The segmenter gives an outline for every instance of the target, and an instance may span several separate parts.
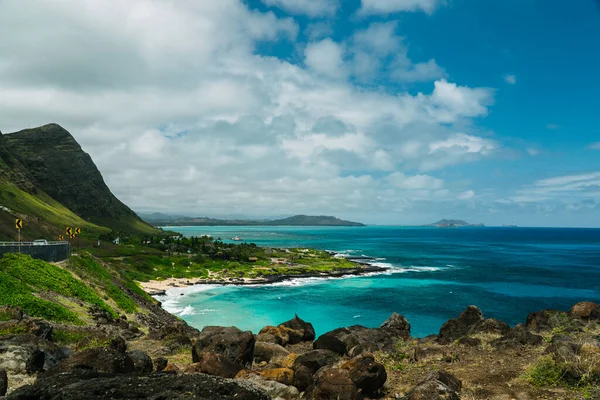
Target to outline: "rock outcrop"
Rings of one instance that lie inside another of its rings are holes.
[[[429,374],[426,379],[409,391],[408,394],[403,397],[402,400],[460,400],[460,393],[462,385],[461,381],[452,375],[443,371],[437,371]]]
[[[255,340],[254,335],[249,331],[244,332],[235,327],[220,327],[210,326],[204,328],[201,332],[199,337],[192,346],[192,358],[194,363],[199,362],[203,353],[210,353],[221,354],[231,362],[244,366],[252,363],[254,354]]]

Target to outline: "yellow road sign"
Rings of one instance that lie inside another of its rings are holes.
[[[75,228],[75,234],[79,235],[81,231],[81,229],[79,228]]]
[[[72,235],[73,231],[71,227],[67,227],[66,229],[66,233],[68,236]]]
[[[15,222],[16,229],[21,229],[23,227],[23,223],[22,219],[16,219]]]
[[[64,240],[64,236],[62,234],[58,236],[58,240],[60,240],[60,241]]]
[[[76,235],[74,234],[70,234],[70,238],[72,239],[76,237]]]

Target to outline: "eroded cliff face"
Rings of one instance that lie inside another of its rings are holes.
[[[131,230],[131,225],[151,228],[140,220],[132,210],[115,197],[105,183],[103,177],[90,156],[84,151],[70,133],[57,124],[49,124],[41,127],[3,135],[0,147],[0,155],[6,164],[18,162],[20,166],[19,170],[24,172],[21,177],[10,176],[21,189],[33,194],[36,188],[46,193],[85,220],[117,230]],[[29,183],[22,177],[28,177]]]

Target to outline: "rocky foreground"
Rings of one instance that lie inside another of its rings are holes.
[[[8,393],[8,399],[246,399],[402,399],[406,400],[453,399],[600,399],[600,306],[593,303],[579,303],[568,312],[546,310],[530,314],[525,324],[512,327],[501,321],[485,318],[477,307],[471,305],[455,319],[448,320],[437,335],[419,339],[410,337],[410,324],[403,316],[395,313],[378,328],[355,326],[337,329],[317,337],[311,324],[296,317],[277,326],[265,326],[258,335],[232,327],[206,327],[200,332],[180,324],[137,329],[124,319],[115,320],[103,315],[98,315],[96,327],[85,328],[93,340],[66,340],[64,330],[46,321],[28,317],[18,308],[0,308],[5,321],[0,323],[0,398]]]

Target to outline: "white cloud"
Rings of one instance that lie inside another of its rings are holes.
[[[342,79],[346,77],[346,73],[343,59],[344,53],[342,46],[328,38],[308,45],[305,50],[305,64],[314,71],[330,78]]]
[[[600,150],[600,142],[594,142],[596,143],[592,143],[586,148],[593,150]]]
[[[360,15],[381,14],[387,14],[399,12],[407,12],[422,11],[429,14],[433,13],[436,8],[442,4],[445,0],[362,0],[362,6],[359,12]]]
[[[304,14],[312,17],[331,16],[335,14],[339,6],[339,0],[260,0],[265,4],[272,7],[277,7],[294,14]]]
[[[600,171],[585,173],[560,176],[539,180],[520,189],[510,200],[521,203],[534,203],[549,204],[550,201],[554,202],[558,201],[573,210],[574,205],[593,199],[600,198]]]
[[[515,85],[517,83],[517,79],[515,75],[509,74],[505,75],[504,75],[503,79],[504,77],[505,82],[511,85]]]
[[[321,22],[316,22],[308,24],[304,32],[311,42],[317,41],[322,39],[328,37],[332,36],[334,32],[333,27],[330,22],[320,21]]]
[[[384,39],[361,34],[340,44],[328,39],[310,43],[305,52],[306,66],[256,53],[261,41],[295,41],[299,26],[290,18],[277,18],[274,13],[252,11],[241,0],[167,2],[156,0],[63,0],[59,2],[37,1],[26,7],[19,0],[0,0],[0,128],[4,133],[56,121],[70,131],[94,159],[114,193],[136,210],[159,210],[200,215],[238,213],[266,215],[299,213],[379,215],[458,199],[469,191],[468,184],[454,186],[432,176],[408,171],[430,171],[491,156],[500,144],[481,137],[472,125],[473,118],[486,116],[494,94],[487,88],[470,88],[439,79],[418,95],[361,86],[345,79],[351,69],[345,61],[361,49],[373,59],[365,47],[373,45],[377,64],[406,51],[406,45],[387,25],[377,29],[391,33]],[[396,173],[397,183],[392,186],[386,175]],[[385,65],[365,66],[380,71]]]
[[[372,80],[385,67],[385,72],[391,79],[402,82],[413,82],[432,81],[447,76],[445,70],[437,64],[433,58],[425,62],[415,63],[408,57],[408,48],[405,42],[405,38],[396,34],[397,22],[386,22],[382,23],[373,23],[363,30],[357,31],[352,38],[350,48],[353,54],[352,67],[355,77],[362,81]]]

